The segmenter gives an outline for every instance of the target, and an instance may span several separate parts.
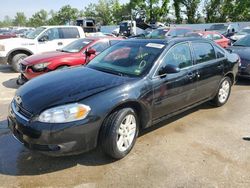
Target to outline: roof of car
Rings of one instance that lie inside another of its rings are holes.
[[[106,37],[101,36],[97,37],[99,36],[95,37],[91,36],[93,37],[88,37],[84,38],[87,39],[94,40],[95,41],[108,39],[109,40],[123,40],[123,38],[119,37],[118,37],[104,36]]]
[[[42,26],[40,27],[51,28],[59,28],[72,27],[76,27],[80,28],[80,26],[68,25],[54,25],[50,26]]]
[[[156,39],[134,38],[126,40],[124,41],[132,41],[150,43],[157,43],[166,44],[171,42],[176,43],[190,41],[211,41],[206,39],[194,37],[175,37],[177,38],[165,39]]]
[[[160,27],[156,29],[188,29],[193,30],[191,28],[187,27],[177,27],[174,26],[170,27]]]
[[[215,31],[195,31],[191,33],[198,33],[203,35],[208,34],[217,34],[221,35],[219,32]]]

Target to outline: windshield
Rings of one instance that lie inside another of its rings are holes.
[[[218,25],[212,25],[210,28],[210,30],[223,30],[227,29],[227,26],[226,26],[222,24]]]
[[[37,29],[27,35],[26,38],[30,39],[34,39],[47,28],[43,27],[38,27]]]
[[[159,42],[152,42],[132,40],[130,41],[126,41],[120,42],[113,46],[112,46],[100,54],[89,63],[87,67],[95,69],[101,71],[119,75],[124,76],[139,77],[149,72],[155,61],[159,56],[164,49],[166,44]]]
[[[246,34],[250,34],[250,29],[243,29],[237,34],[241,35],[242,33],[242,35]]]
[[[233,44],[233,46],[241,46],[250,47],[250,35],[249,35],[245,37],[241,39],[240,39]]]
[[[75,52],[79,52],[90,43],[94,41],[93,40],[87,39],[79,39],[71,43],[63,48],[62,49],[61,51],[66,52],[74,53]]]
[[[146,36],[146,38],[165,38],[166,34],[169,30],[168,28],[164,29],[157,29],[153,31]]]

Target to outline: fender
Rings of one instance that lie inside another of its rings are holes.
[[[13,50],[9,51],[6,57],[7,61],[9,62],[10,58],[9,60],[11,54],[16,51],[23,51],[27,52],[32,55],[34,54],[32,51],[26,48],[14,48],[16,49],[11,49]]]

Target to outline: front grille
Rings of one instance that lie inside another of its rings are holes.
[[[32,117],[32,113],[27,110],[20,105],[16,103],[16,100],[14,103],[15,109],[16,111],[25,117],[29,119],[33,118]]]
[[[27,67],[27,66],[21,63],[20,66],[22,72],[25,72]]]

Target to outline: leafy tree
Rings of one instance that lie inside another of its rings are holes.
[[[196,23],[197,21],[197,19],[198,7],[200,3],[200,0],[180,0],[180,4],[181,4],[185,7],[185,11],[184,11],[186,14],[187,18],[187,22],[190,24]]]
[[[3,21],[1,22],[0,23],[0,27],[9,27],[13,25],[13,21],[9,16],[5,16]]]
[[[29,24],[27,25],[34,27],[42,26],[43,25],[47,25],[48,18],[48,14],[47,11],[43,10],[39,10],[41,11],[35,13],[29,20]]]
[[[70,23],[73,21],[75,21],[77,19],[79,11],[77,10],[79,9],[73,8],[69,5],[65,5],[67,6],[63,6],[58,12],[53,15],[52,16],[51,21],[50,19],[50,23],[57,23],[58,25],[62,25]]]
[[[22,12],[17,12],[15,17],[13,23],[15,26],[25,26],[27,21],[25,14]]]
[[[178,23],[178,24],[182,22],[181,11],[181,5],[180,4],[181,0],[174,0],[173,2],[174,12],[175,10],[176,23]]]
[[[169,9],[168,5],[170,1],[168,0],[131,0],[131,7],[134,9],[138,9],[145,10],[148,18],[150,18],[146,20],[151,21],[159,21],[163,20],[166,15],[168,14],[169,10]]]

